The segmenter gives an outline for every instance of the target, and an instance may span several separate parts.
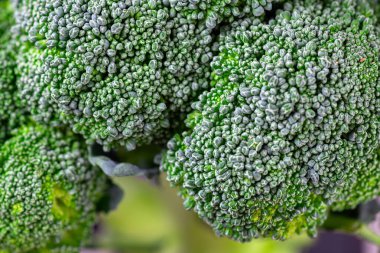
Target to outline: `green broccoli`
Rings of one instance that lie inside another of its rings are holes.
[[[0,253],[77,253],[90,234],[97,212],[108,209],[110,182],[107,176],[138,175],[157,180],[158,168],[142,169],[132,163],[126,156],[135,157],[139,152],[125,154],[124,146],[128,152],[139,146],[164,143],[176,132],[163,155],[160,167],[173,187],[177,187],[187,209],[192,209],[220,235],[244,242],[259,237],[284,239],[303,231],[314,237],[331,212],[352,208],[380,194],[380,43],[377,0],[87,0],[14,0],[0,1]],[[186,128],[182,125],[186,114]]]
[[[77,133],[81,134],[90,142],[96,141],[108,148],[117,145],[126,146],[128,150],[132,150],[138,145],[148,144],[155,140],[161,141],[168,139],[168,130],[176,125],[178,115],[189,112],[191,102],[203,91],[209,87],[210,69],[210,62],[214,55],[215,43],[219,28],[223,24],[252,12],[260,16],[265,9],[270,10],[273,2],[253,0],[245,1],[228,0],[188,1],[157,0],[141,1],[95,0],[81,1],[65,0],[61,1],[23,0],[17,2],[17,20],[27,40],[18,60],[20,78],[18,84],[22,97],[37,121],[52,124],[66,123]]]
[[[0,80],[0,142],[5,139],[6,135],[13,129],[23,121],[24,117],[21,101],[16,93],[16,76],[15,72],[16,66],[16,51],[17,43],[12,34],[11,28],[14,25],[13,12],[9,1],[0,0],[0,5]]]
[[[94,222],[98,203],[107,192],[108,180],[101,171],[92,167],[86,159],[87,149],[74,134],[64,130],[34,125],[28,125],[20,128],[15,135],[0,146],[0,252],[14,253],[37,252],[79,252],[79,247],[87,237]]]
[[[193,209],[222,236],[226,236],[239,241],[248,241],[256,237],[286,238],[297,232],[305,231],[315,236],[317,227],[323,223],[329,210],[339,210],[353,207],[362,202],[372,198],[380,193],[379,138],[380,134],[379,37],[374,24],[373,12],[363,0],[342,0],[296,1],[285,3],[283,11],[278,11],[276,17],[266,23],[256,19],[244,19],[234,23],[220,38],[219,54],[212,62],[212,88],[201,95],[198,102],[193,103],[194,112],[189,115],[187,121],[188,130],[175,136],[168,144],[168,150],[162,161],[161,169],[167,173],[167,178],[173,186],[179,187],[186,209]]]

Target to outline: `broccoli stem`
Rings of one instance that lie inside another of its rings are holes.
[[[336,231],[353,234],[361,238],[362,239],[374,244],[380,246],[380,235],[376,234],[368,225],[354,218],[338,214],[332,213],[323,225],[323,229],[330,231]]]
[[[361,224],[361,225],[357,231],[355,233],[356,235],[365,240],[378,246],[380,246],[380,235],[377,234],[365,224]]]

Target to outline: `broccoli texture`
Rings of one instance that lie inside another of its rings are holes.
[[[99,0],[79,1],[67,0],[59,1],[17,1],[18,20],[28,40],[18,61],[21,77],[18,83],[22,96],[37,121],[69,124],[76,133],[81,133],[89,142],[96,141],[107,148],[115,144],[125,146],[131,151],[138,145],[148,144],[155,140],[168,140],[168,129],[174,127],[178,115],[189,112],[191,102],[203,91],[209,87],[210,62],[214,55],[214,43],[220,25],[252,12],[259,16],[273,7],[271,1],[238,1],[234,0],[214,1],[173,1],[163,0],[135,1]]]
[[[143,176],[156,183],[159,174],[158,163],[172,186],[178,188],[186,209],[193,210],[213,228],[217,235],[244,242],[260,237],[270,237],[281,240],[303,231],[314,237],[331,212],[350,209],[380,194],[380,33],[378,0],[7,0],[0,0],[0,253],[78,253],[88,238],[98,212],[111,210],[121,197],[120,191],[112,186],[107,176]],[[139,160],[138,153],[144,154],[145,169],[131,163]],[[166,150],[154,156],[171,137]]]
[[[182,10],[177,11],[160,1],[20,1],[20,22],[28,34],[29,43],[24,47],[25,52],[19,60],[21,77],[19,84],[23,96],[28,103],[37,120],[50,122],[54,116],[73,127],[74,131],[82,134],[89,140],[95,140],[106,146],[116,141],[131,150],[138,144],[150,143],[153,139],[160,139],[170,126],[169,119],[171,111],[188,111],[188,103],[208,86],[209,62],[213,55],[211,49],[212,35],[204,22],[190,20]]]
[[[7,252],[79,252],[78,248],[88,236],[95,219],[97,202],[102,198],[106,191],[109,182],[101,171],[92,167],[86,159],[86,148],[74,134],[60,129],[31,125],[22,127],[0,147],[0,252]]]
[[[301,1],[287,2],[272,21],[264,22],[257,19],[244,19],[234,23],[229,31],[221,35],[218,56],[213,60],[211,89],[203,93],[193,105],[194,111],[187,118],[188,130],[175,136],[168,144],[168,150],[162,162],[162,168],[171,184],[179,187],[186,208],[193,209],[222,236],[226,236],[239,241],[247,241],[259,236],[285,239],[296,232],[305,231],[315,236],[317,227],[323,223],[330,208],[338,210],[352,207],[379,194],[380,185],[379,148],[379,117],[380,109],[379,70],[379,41],[372,12],[364,1],[353,0]]]
[[[9,1],[0,1],[0,78],[0,144],[10,132],[10,131],[23,121],[24,116],[22,112],[21,102],[16,93],[16,52],[15,48],[17,43],[12,35],[11,28],[14,25],[13,12],[11,7]]]
[[[357,206],[358,204],[367,202],[368,201],[379,195],[379,181],[380,159],[380,154],[378,149],[377,152],[369,159],[364,161],[359,169],[349,171],[350,174],[344,179],[348,181],[346,183],[341,185],[342,189],[340,189],[339,194],[334,202],[330,208],[334,211],[341,211],[347,209],[351,209]]]

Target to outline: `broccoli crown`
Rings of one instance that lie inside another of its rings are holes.
[[[69,132],[53,128],[46,128],[42,126],[29,125],[20,128],[15,135],[0,146],[0,252],[79,252],[78,248],[89,233],[95,218],[97,202],[102,198],[108,184],[106,177],[100,171],[93,168],[85,158],[86,154],[86,147],[81,144],[77,137]]]
[[[21,107],[21,102],[16,94],[16,77],[15,70],[16,66],[15,47],[16,45],[11,32],[11,27],[14,25],[13,12],[9,1],[0,1],[0,10],[1,8],[0,17],[0,142],[4,140],[11,130],[17,126],[22,120],[24,118]]]
[[[212,62],[212,88],[201,95],[193,105],[194,111],[187,119],[188,130],[174,137],[168,144],[168,149],[161,166],[171,184],[179,187],[186,208],[193,209],[216,230],[217,234],[245,242],[259,236],[281,239],[286,238],[295,232],[306,231],[313,236],[316,232],[316,227],[323,222],[329,209],[341,209],[351,207],[378,194],[380,183],[380,172],[378,151],[380,131],[379,122],[380,109],[379,70],[379,42],[371,11],[362,0],[296,1],[286,3],[283,10],[278,12],[274,19],[264,23],[254,19],[245,19],[234,23],[231,30],[221,35],[219,50],[220,54]]]
[[[116,143],[125,146],[131,150],[138,144],[147,144],[155,140],[165,139],[169,128],[174,124],[173,116],[189,111],[191,101],[209,86],[210,62],[214,54],[213,45],[220,24],[244,15],[252,9],[256,15],[261,15],[264,9],[271,10],[271,1],[238,1],[234,0],[214,1],[171,1],[91,0],[83,1],[65,0],[59,1],[25,0],[17,2],[18,22],[28,39],[19,58],[20,76],[19,86],[21,94],[37,121],[63,122],[71,126],[74,132],[83,134],[87,140],[103,144],[106,148]]]

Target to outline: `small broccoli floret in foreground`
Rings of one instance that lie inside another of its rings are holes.
[[[323,223],[330,208],[337,210],[352,207],[379,194],[380,189],[379,144],[379,129],[380,96],[378,81],[379,77],[379,42],[371,11],[363,0],[309,1],[305,0],[285,4],[284,10],[266,24],[256,20],[244,20],[234,24],[232,30],[221,36],[220,53],[212,63],[213,74],[212,89],[202,94],[198,102],[193,104],[194,111],[187,119],[188,130],[170,141],[162,167],[172,185],[179,187],[186,208],[193,209],[214,228],[218,235],[229,237],[239,241],[247,241],[259,236],[283,239],[297,232],[306,231],[311,235],[315,235],[317,227]]]
[[[37,126],[27,126],[22,128],[10,139],[0,146],[0,251],[9,253],[42,252],[79,252],[79,247],[89,234],[95,219],[97,204],[107,191],[108,181],[101,171],[92,167],[86,159],[86,148],[81,144],[76,136],[69,132]]]

